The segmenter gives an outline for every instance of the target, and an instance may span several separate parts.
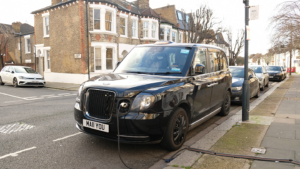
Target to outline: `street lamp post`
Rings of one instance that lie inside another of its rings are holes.
[[[244,65],[244,79],[242,91],[243,95],[242,96],[242,121],[248,121],[249,119],[249,106],[250,94],[248,78],[248,41],[247,36],[248,32],[247,31],[247,27],[249,24],[249,0],[244,0],[245,8],[245,47],[244,52],[245,56]]]

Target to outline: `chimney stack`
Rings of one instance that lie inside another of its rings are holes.
[[[22,23],[20,22],[13,22],[12,25],[12,27],[15,33],[21,33],[21,32],[20,28]]]
[[[149,0],[137,0],[138,6],[140,9],[146,9],[150,7],[149,2]]]

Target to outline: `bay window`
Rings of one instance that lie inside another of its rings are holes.
[[[160,31],[159,40],[164,40],[164,39],[165,31],[164,33],[165,29],[164,28],[160,28]]]
[[[167,29],[167,41],[171,40],[170,39],[170,29]]]
[[[111,48],[107,48],[106,51],[106,69],[111,70],[113,69],[113,49]]]
[[[172,41],[175,42],[176,42],[176,32],[172,32]]]
[[[152,22],[152,38],[156,38],[156,23]]]
[[[101,57],[101,48],[95,48],[95,70],[97,71],[98,70],[102,70]]]
[[[100,9],[94,9],[94,29],[99,30],[100,30]]]
[[[143,24],[143,38],[148,38],[148,24],[149,22],[148,21],[144,21]]]
[[[108,11],[106,11],[105,16],[105,30],[108,31],[112,31],[112,12]]]

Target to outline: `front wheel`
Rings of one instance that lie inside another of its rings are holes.
[[[265,81],[264,79],[262,87],[259,89],[262,91],[264,91],[265,85]]]
[[[228,115],[230,111],[231,101],[231,95],[229,91],[227,91],[223,102],[221,111],[217,114],[221,116],[226,116]]]
[[[13,85],[15,88],[18,87],[18,82],[16,78],[14,78],[13,83]]]
[[[258,98],[259,98],[260,90],[259,86],[257,92],[257,94],[253,97]]]
[[[1,76],[0,78],[0,85],[4,85],[6,83],[3,83]]]
[[[185,110],[184,109],[179,107],[175,111],[170,117],[169,122],[167,125],[167,128],[164,134],[164,135],[163,139],[160,144],[164,148],[172,151],[177,150],[182,146],[185,141],[188,130],[189,121]]]
[[[268,82],[266,85],[266,87],[269,87],[269,79]]]

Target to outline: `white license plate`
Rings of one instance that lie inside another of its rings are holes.
[[[271,78],[275,78],[272,76],[268,77]]]
[[[108,133],[109,133],[109,125],[100,123],[98,122],[88,120],[84,119],[83,120],[83,126],[89,128],[96,130],[101,131]]]
[[[32,81],[32,83],[39,83],[39,81]]]

